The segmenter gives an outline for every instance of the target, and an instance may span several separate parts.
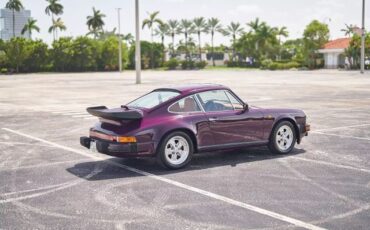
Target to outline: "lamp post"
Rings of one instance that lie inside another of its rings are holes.
[[[139,11],[139,0],[135,0],[135,29],[136,33],[135,35],[136,39],[135,52],[135,59],[136,77],[136,84],[140,84],[141,82],[141,58],[140,39],[140,30]]]
[[[118,34],[119,48],[118,53],[119,53],[118,57],[119,71],[120,72],[122,72],[122,39],[120,29],[120,12],[121,8],[117,8],[118,20]]]
[[[365,56],[365,0],[362,0],[362,17],[361,38],[361,71],[362,75],[364,73],[364,69],[365,65],[364,66]]]

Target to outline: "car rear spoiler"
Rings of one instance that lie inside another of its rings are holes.
[[[99,117],[105,119],[117,121],[128,120],[135,120],[142,119],[143,117],[143,112],[139,110],[131,109],[129,109],[126,107],[123,108],[109,109],[105,106],[98,106],[94,107],[89,107],[86,109],[88,113],[94,116]]]

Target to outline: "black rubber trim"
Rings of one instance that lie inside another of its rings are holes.
[[[88,113],[94,116],[95,116],[107,119],[119,121],[122,120],[137,120],[142,118],[143,117],[143,113],[141,111],[132,109],[128,110],[122,109],[121,107],[121,111],[114,111],[110,110],[105,106],[98,106],[94,107],[89,107],[86,109]]]

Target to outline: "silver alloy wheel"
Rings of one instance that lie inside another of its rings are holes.
[[[281,151],[285,151],[289,149],[293,143],[293,131],[290,126],[284,125],[280,127],[276,133],[276,135],[275,140],[278,147]]]
[[[165,149],[165,154],[166,160],[170,163],[174,165],[179,165],[186,161],[187,157],[188,159],[190,149],[188,141],[183,137],[181,136],[172,136],[174,137],[170,138],[166,144]]]

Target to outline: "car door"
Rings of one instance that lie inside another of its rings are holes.
[[[215,145],[218,146],[227,145],[225,146],[234,145],[247,144],[253,142],[258,142],[262,140],[263,136],[263,114],[258,110],[251,108],[244,111],[244,104],[231,92],[227,90],[213,90],[200,93],[197,96],[205,112],[209,122],[210,129],[213,135]]]

